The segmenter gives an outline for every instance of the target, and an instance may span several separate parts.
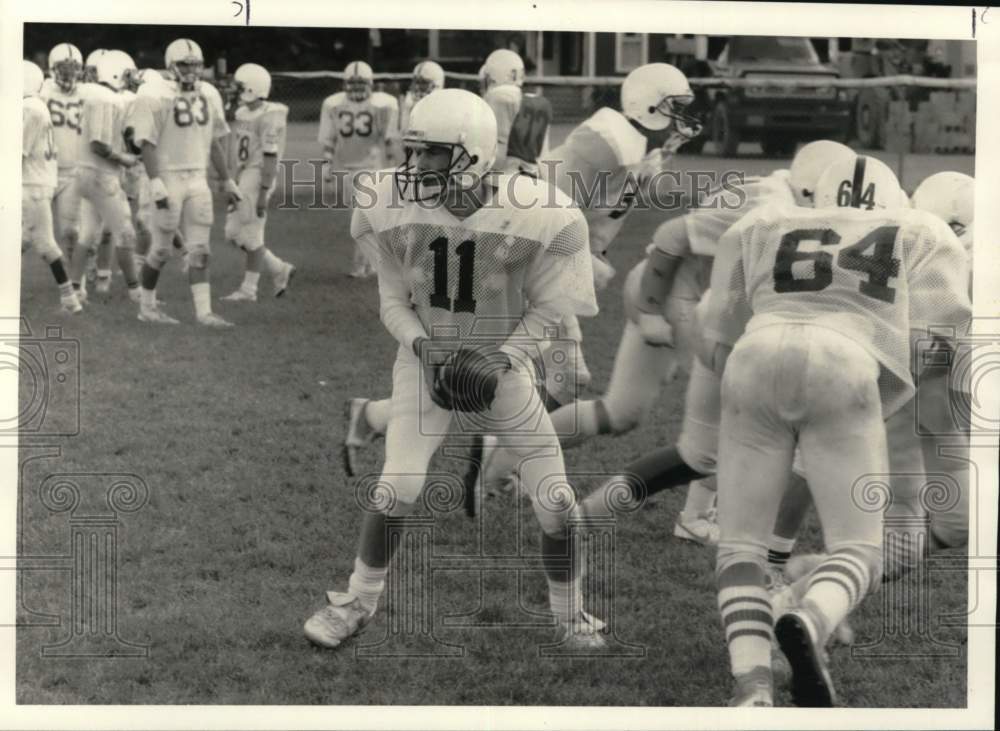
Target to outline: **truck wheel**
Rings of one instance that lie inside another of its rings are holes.
[[[794,154],[798,141],[794,138],[790,138],[786,136],[769,135],[762,137],[761,144],[765,157],[782,158],[790,157]]]
[[[714,107],[712,115],[712,138],[717,156],[734,157],[738,154],[739,138],[739,132],[731,122],[728,107],[725,101],[720,100]]]

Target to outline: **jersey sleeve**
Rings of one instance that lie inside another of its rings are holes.
[[[743,252],[743,237],[748,234],[752,235],[752,222],[742,223],[727,230],[719,239],[712,271],[709,297],[700,325],[704,341],[733,346],[743,332],[752,315],[746,291],[746,273]]]
[[[212,117],[212,135],[215,140],[230,133],[230,129],[225,117],[225,111],[221,96],[215,86],[207,85],[208,90],[205,95],[209,104]]]
[[[287,120],[288,108],[283,105],[277,105],[261,117],[260,136],[262,153],[269,155],[280,155],[285,148],[287,129]]]
[[[595,292],[587,222],[579,211],[568,209],[554,233],[527,270],[524,287],[526,298],[531,305],[556,311],[561,316],[574,315],[592,317],[599,312]]]
[[[972,307],[968,293],[969,261],[963,246],[952,230],[943,222],[928,216],[927,227],[923,233],[907,279],[909,294],[909,311],[910,329],[922,330],[945,327],[955,328],[964,334],[971,319]]]
[[[108,99],[100,98],[94,98],[83,105],[81,126],[83,138],[86,143],[98,142],[111,147],[113,140],[115,107]]]
[[[137,146],[141,146],[142,142],[146,142],[156,145],[159,140],[159,136],[162,129],[162,108],[168,104],[168,100],[159,101],[149,96],[142,95],[137,97],[127,113],[125,126],[133,128],[133,138]]]

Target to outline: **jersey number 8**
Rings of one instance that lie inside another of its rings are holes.
[[[773,268],[774,288],[777,293],[804,292],[818,292],[829,286],[833,280],[833,257],[831,253],[820,250],[809,252],[798,251],[802,241],[818,241],[821,246],[837,246],[841,241],[841,235],[830,229],[799,229],[786,233],[781,239]],[[888,303],[894,303],[896,290],[888,285],[889,279],[899,275],[900,260],[892,255],[899,226],[881,226],[868,233],[856,243],[839,250],[836,263],[839,268],[868,274],[868,280],[859,282],[859,291],[866,296]],[[813,273],[811,277],[796,278],[793,272],[793,263],[803,261],[813,261]]]
[[[200,126],[206,125],[209,120],[209,113],[208,104],[204,96],[199,95],[192,100],[182,97],[177,99],[173,109],[174,113],[174,121],[178,127],[188,127],[195,123]]]

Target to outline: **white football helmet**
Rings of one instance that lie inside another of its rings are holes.
[[[433,61],[423,61],[414,68],[411,90],[414,101],[421,99],[433,91],[444,88],[445,84],[445,76],[444,71],[440,65]]]
[[[901,200],[901,188],[895,174],[886,164],[874,157],[862,155],[854,155],[848,158],[841,158],[832,163],[823,173],[817,182],[814,197],[815,208],[850,207],[871,210],[875,209],[898,208]]]
[[[23,97],[35,96],[39,94],[44,80],[44,75],[41,69],[37,65],[30,61],[24,59],[23,66]]]
[[[487,82],[486,69],[485,65],[480,67],[478,72],[479,90],[480,95],[485,94],[488,86]]]
[[[79,49],[74,45],[67,43],[60,43],[51,50],[48,59],[48,67],[57,85],[63,92],[68,94],[73,91],[82,73],[83,67],[83,58]]]
[[[268,71],[262,66],[252,63],[242,64],[236,71],[234,77],[239,89],[239,98],[242,103],[247,104],[268,98],[271,90],[271,77]]]
[[[463,89],[437,89],[415,104],[409,118],[409,126],[402,139],[406,154],[404,162],[395,172],[395,181],[399,194],[405,199],[413,201],[439,199],[449,190],[467,190],[473,188],[492,166],[495,160],[497,144],[497,122],[491,107],[479,96]],[[448,148],[451,152],[449,165],[443,170],[424,170],[419,167],[420,154],[427,148]]]
[[[154,98],[162,98],[170,96],[173,92],[171,84],[158,72],[152,69],[145,69],[142,73],[142,82],[137,92],[137,96],[144,96]]]
[[[853,159],[854,153],[847,145],[830,140],[817,140],[804,145],[794,156],[790,168],[790,184],[797,204],[801,206],[814,206],[814,194],[818,180],[825,170],[839,159]]]
[[[165,53],[165,65],[172,73],[184,91],[191,91],[195,89],[200,81],[204,65],[204,58],[200,46],[192,40],[186,39],[177,39],[169,44]]]
[[[102,56],[108,52],[106,49],[94,49],[87,57],[84,63],[83,76],[83,81],[90,83],[96,83],[97,79],[97,62]]]
[[[374,76],[372,68],[366,63],[362,61],[355,61],[348,64],[344,72],[344,87],[347,97],[353,101],[364,101],[371,97],[374,84]]]
[[[925,179],[917,188],[913,195],[912,204],[914,208],[930,212],[936,215],[947,223],[961,240],[972,231],[974,221],[974,206],[975,184],[974,178],[958,172],[945,171],[934,174]]]
[[[662,131],[673,125],[673,130],[663,146],[671,151],[687,140],[692,139],[701,133],[702,125],[697,118],[684,111],[693,102],[694,96],[686,76],[674,66],[663,63],[651,63],[639,67],[630,72],[623,81],[621,89],[621,103],[624,116],[649,131]]]
[[[137,71],[134,61],[127,53],[117,50],[110,50],[97,60],[97,81],[117,91],[121,91],[125,89],[133,90],[138,88],[135,78]]]
[[[519,55],[513,51],[506,49],[496,49],[488,56],[482,68],[483,77],[486,89],[501,85],[512,84],[519,87],[523,85],[525,70],[523,61]]]

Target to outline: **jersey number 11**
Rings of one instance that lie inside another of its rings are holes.
[[[461,242],[455,250],[459,257],[459,278],[457,296],[453,301],[449,296],[448,278],[449,242],[446,237],[440,237],[431,242],[429,249],[434,253],[434,290],[430,297],[430,303],[432,307],[448,310],[454,312],[475,312],[476,302],[473,296],[473,280],[475,260],[475,241],[469,240]]]

